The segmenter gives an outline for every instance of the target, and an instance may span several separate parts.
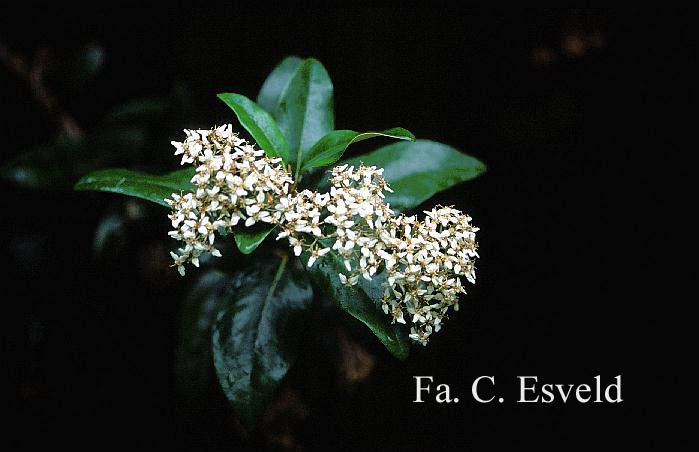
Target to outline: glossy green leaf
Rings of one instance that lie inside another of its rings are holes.
[[[250,254],[261,244],[274,228],[274,226],[266,224],[259,224],[251,227],[239,226],[234,227],[233,231],[235,240],[239,250],[244,254]]]
[[[334,129],[333,85],[326,70],[320,62],[311,58],[305,60],[298,66],[285,91],[281,94],[278,105],[274,112],[274,116],[289,144],[289,162],[296,167],[297,162],[302,162],[305,154],[319,139]],[[298,167],[296,171],[298,177]]]
[[[198,278],[183,300],[179,335],[175,356],[175,375],[178,394],[187,407],[205,409],[209,408],[213,397],[218,397],[216,372],[213,364],[212,341],[212,330],[219,314],[229,309],[239,289],[257,283],[260,273],[258,265],[231,275],[216,269],[208,270]],[[270,267],[274,269],[274,262],[270,262]]]
[[[125,169],[108,169],[93,172],[80,179],[74,186],[75,190],[90,190],[117,193],[140,198],[166,206],[165,199],[170,197],[174,193],[193,191],[194,187],[190,181],[195,172],[195,168],[187,168],[164,175],[153,175]]]
[[[393,128],[379,132],[358,132],[350,130],[338,130],[330,132],[320,139],[306,154],[302,163],[300,164],[302,172],[315,168],[326,166],[334,163],[341,158],[348,146],[353,143],[375,137],[388,137],[403,140],[415,141],[414,135],[406,129],[400,128]]]
[[[295,56],[290,56],[286,58],[272,71],[263,84],[257,98],[257,104],[266,111],[273,116],[278,107],[282,97],[286,91],[292,79],[303,60]]]
[[[303,313],[311,304],[313,289],[304,277],[305,273],[297,268],[284,257],[276,268],[263,264],[257,265],[255,270],[258,274],[254,282],[244,285],[232,298],[228,309],[218,315],[212,334],[213,358],[219,383],[237,414],[243,418],[255,418],[262,414],[267,403],[296,356],[296,343],[303,333],[302,322]]]
[[[474,157],[465,154],[448,145],[428,140],[418,140],[414,142],[401,142],[382,147],[373,152],[340,162],[340,164],[358,165],[362,163],[384,168],[383,175],[394,192],[386,194],[386,200],[394,210],[402,211],[414,208],[434,195],[455,185],[479,176],[486,170],[486,165]],[[328,183],[326,179],[319,184],[319,190],[327,190]]]
[[[174,193],[194,191],[194,187],[190,181],[195,172],[195,168],[186,168],[162,176],[149,174],[123,169],[110,169],[97,171],[84,176],[75,186],[75,190],[89,190],[118,193],[141,198],[169,207],[165,200]],[[260,245],[273,229],[273,227],[265,224],[260,224],[249,228],[241,225],[234,227],[233,232],[236,243],[240,251],[245,254],[250,254]]]
[[[228,105],[235,113],[242,126],[249,132],[260,148],[265,150],[266,154],[271,157],[281,157],[285,163],[289,161],[289,146],[285,137],[279,127],[270,114],[261,108],[254,102],[243,95],[232,93],[221,93],[217,96]]]
[[[365,324],[393,355],[400,359],[405,359],[409,354],[408,331],[396,324],[391,324],[391,319],[381,309],[379,303],[382,294],[381,279],[378,275],[370,282],[363,280],[360,284],[353,286],[342,285],[338,277],[338,273],[347,273],[341,258],[333,253],[329,253],[316,262],[310,270],[311,277],[324,294],[332,300],[342,309],[358,320]],[[307,263],[307,256],[303,256],[303,262]]]
[[[206,409],[206,396],[216,384],[211,347],[211,331],[218,314],[228,308],[229,301],[241,284],[247,273],[240,272],[234,277],[219,270],[210,270],[201,275],[184,298],[182,305],[181,324],[179,339],[176,348],[174,368],[176,386],[179,396],[185,400],[188,406],[200,406]],[[247,277],[247,283],[252,282],[253,278]]]

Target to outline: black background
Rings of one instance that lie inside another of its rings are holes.
[[[480,228],[478,282],[469,292],[460,310],[426,348],[414,347],[407,362],[397,362],[369,338],[362,341],[379,360],[369,380],[340,395],[333,389],[331,369],[302,377],[310,413],[296,430],[296,444],[306,449],[490,449],[500,446],[652,445],[650,392],[662,382],[641,385],[646,371],[633,365],[653,327],[646,317],[655,295],[642,284],[653,262],[640,250],[650,239],[637,225],[644,212],[632,198],[639,180],[629,142],[621,131],[629,115],[621,93],[645,95],[640,83],[624,75],[639,58],[632,47],[625,47],[633,14],[607,11],[482,11],[395,8],[318,10],[311,7],[255,10],[202,6],[170,9],[128,8],[80,11],[30,9],[4,14],[0,38],[15,51],[29,55],[44,46],[61,55],[92,42],[106,49],[106,65],[98,80],[62,103],[88,131],[110,107],[130,98],[167,95],[177,85],[191,93],[190,124],[169,125],[175,140],[183,127],[199,128],[235,119],[214,94],[231,90],[254,97],[269,71],[287,54],[316,57],[326,66],[335,86],[336,127],[364,130],[403,126],[419,137],[447,143],[486,162],[489,172],[428,201],[452,204],[470,213]],[[8,406],[20,428],[11,437],[15,448],[34,448],[46,442],[82,447],[147,446],[165,449],[227,450],[260,446],[260,438],[243,442],[221,394],[195,415],[182,408],[174,387],[173,351],[177,341],[182,282],[166,267],[145,277],[139,249],[130,249],[112,263],[96,263],[89,254],[97,221],[116,196],[28,191],[3,182],[1,227],[6,265],[3,302],[4,368],[11,380]],[[33,102],[25,84],[3,68],[1,74],[3,161],[32,146],[49,142],[57,129]],[[517,404],[517,375],[536,375],[550,383],[591,383],[599,373],[606,382],[622,374],[623,404]],[[413,375],[428,375],[451,386],[459,405],[415,404]],[[494,375],[504,404],[479,405],[470,398],[470,383],[479,375]],[[601,43],[578,54],[566,48],[566,38],[594,34],[602,37]],[[167,221],[144,228],[138,245],[165,234]],[[537,62],[533,57],[536,48],[546,48],[553,61]],[[323,351],[311,343],[306,359],[323,361]],[[378,144],[368,142],[352,152],[368,151]],[[170,155],[167,143],[152,152]]]

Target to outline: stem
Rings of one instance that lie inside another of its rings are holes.
[[[267,296],[265,300],[264,305],[265,307],[270,301],[273,296],[277,286],[280,280],[283,275],[286,265],[288,261],[288,254],[284,253],[281,257],[281,261],[278,268],[269,290],[268,291]]]
[[[294,177],[294,180],[295,186],[299,184],[300,180],[300,166],[297,161],[296,169]]]

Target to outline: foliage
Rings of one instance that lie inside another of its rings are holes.
[[[217,96],[231,108],[242,126],[270,157],[280,157],[291,169],[297,184],[320,190],[327,186],[327,180],[312,176],[333,163],[374,165],[385,169],[384,177],[394,190],[386,199],[394,209],[404,211],[413,209],[435,194],[478,176],[486,170],[483,163],[447,145],[427,140],[417,140],[408,130],[398,127],[380,131],[335,130],[333,95],[333,85],[324,66],[318,60],[288,57],[275,68],[265,81],[255,102],[238,93],[222,93]],[[289,261],[285,253],[273,266],[268,259],[248,271],[250,283],[215,299],[213,308],[207,310],[212,339],[213,357],[219,381],[237,413],[243,417],[256,417],[290,367],[296,352],[294,345],[303,334],[297,316],[311,305],[313,287],[343,310],[367,326],[394,356],[404,360],[408,354],[408,331],[391,322],[379,309],[381,276],[352,287],[341,285],[336,277],[343,265],[340,259],[326,259],[307,272],[302,271],[297,260]],[[108,169],[91,172],[77,182],[74,189],[113,192],[141,198],[160,204],[174,192],[191,191],[193,170],[185,169],[162,175],[152,175],[124,169]],[[271,226],[236,228],[233,232],[238,249],[245,254],[253,252],[271,232]],[[350,144],[375,137],[386,137],[402,140],[364,155],[342,160]],[[300,261],[307,262],[308,256],[303,254]]]

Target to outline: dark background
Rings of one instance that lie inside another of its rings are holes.
[[[453,204],[471,214],[479,228],[478,283],[462,301],[463,308],[425,348],[415,347],[406,363],[395,360],[373,338],[352,332],[375,364],[369,376],[348,388],[338,383],[337,358],[321,340],[307,340],[305,358],[290,374],[294,391],[281,427],[275,421],[245,437],[215,383],[204,400],[188,401],[178,392],[174,372],[183,294],[198,272],[180,280],[168,266],[167,221],[158,207],[103,194],[25,189],[8,180],[2,181],[3,287],[3,367],[8,376],[15,448],[32,449],[47,442],[78,447],[112,445],[204,450],[229,450],[263,445],[303,450],[349,448],[361,450],[492,448],[502,446],[654,445],[649,391],[663,382],[640,383],[648,374],[634,360],[648,351],[645,338],[654,331],[646,316],[655,296],[643,283],[653,262],[641,249],[651,244],[636,220],[646,214],[632,199],[640,178],[631,155],[642,155],[622,132],[630,106],[621,101],[622,93],[646,96],[641,81],[625,76],[631,65],[644,62],[627,38],[634,13],[592,10],[488,12],[438,8],[415,10],[405,8],[317,10],[313,8],[256,10],[203,6],[171,9],[125,8],[106,10],[24,9],[2,15],[1,43],[27,59],[48,48],[56,67],[89,44],[104,50],[104,66],[95,79],[76,90],[54,81],[60,104],[88,134],[111,108],[131,98],[183,96],[183,118],[162,124],[162,139],[131,166],[166,171],[178,165],[168,141],[181,138],[181,128],[199,128],[236,119],[214,94],[231,90],[254,98],[268,72],[286,55],[315,56],[326,66],[335,86],[336,127],[364,130],[403,126],[419,137],[447,143],[486,162],[488,172],[427,202]],[[2,162],[55,139],[61,128],[34,100],[28,85],[5,67],[0,67]],[[517,404],[517,375],[536,375],[545,383],[589,383],[600,373],[606,383],[622,374],[623,404]],[[93,255],[94,231],[105,213],[127,211],[132,216],[118,253],[97,260]],[[436,382],[450,383],[459,405],[415,404],[413,375],[433,375]],[[505,404],[479,405],[470,398],[470,383],[479,375],[494,375]],[[365,142],[351,152],[364,152],[384,143]],[[280,440],[274,429],[291,431]],[[236,256],[232,265],[244,265],[246,260]]]

